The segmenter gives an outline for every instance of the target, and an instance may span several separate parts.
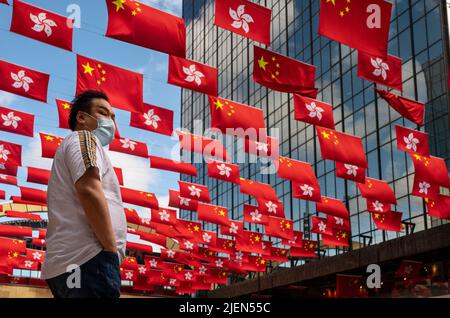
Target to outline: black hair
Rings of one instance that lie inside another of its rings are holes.
[[[82,92],[74,98],[71,104],[71,108],[68,122],[70,130],[75,131],[77,123],[77,115],[79,111],[84,111],[82,112],[90,113],[92,105],[92,100],[97,98],[102,99],[109,101],[108,96],[104,92],[95,90],[87,90]]]

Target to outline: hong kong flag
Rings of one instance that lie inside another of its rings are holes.
[[[253,80],[261,85],[277,91],[295,93],[313,98],[316,98],[318,90],[315,87],[315,77],[316,67],[276,53],[254,46],[254,59]]]
[[[120,188],[123,202],[154,209],[159,209],[159,205],[156,196],[152,193],[122,187]]]
[[[378,56],[386,56],[387,52],[390,23],[392,7],[392,3],[382,0],[360,0],[356,1],[338,0],[321,0],[320,5],[319,28],[319,34],[346,45]]]
[[[285,217],[283,203],[280,201],[276,201],[266,200],[261,198],[257,198],[259,211],[262,215],[281,217]]]
[[[50,177],[51,171],[46,169],[31,167],[27,167],[27,182],[37,183],[39,184],[48,185],[48,182]]]
[[[40,133],[39,132],[41,141],[42,157],[44,158],[48,158],[53,159],[59,146],[63,140],[64,138],[44,133]]]
[[[414,178],[412,190],[411,195],[425,198],[425,199],[429,198],[433,198],[433,199],[437,198],[440,192],[440,188],[439,184],[430,181],[429,178],[416,174],[414,174]]]
[[[224,207],[223,207],[212,205],[201,203],[199,203],[197,211],[198,213],[198,218],[199,220],[207,222],[221,225],[225,226],[229,226],[230,224],[228,217],[228,210]]]
[[[33,134],[34,128],[34,115],[32,114],[19,111],[3,107],[0,106],[0,115],[1,119],[0,124],[0,130],[8,132],[22,135],[30,137],[33,137],[34,133]]]
[[[177,211],[172,209],[165,208],[162,208],[158,209],[152,209],[151,212],[151,221],[153,222],[170,225],[174,225],[176,224],[177,216]]]
[[[328,226],[328,220],[320,217],[313,216],[311,219],[312,226],[311,231],[313,233],[322,234],[331,235],[333,234],[331,226]]]
[[[218,92],[218,73],[217,69],[197,62],[170,55],[169,60],[169,68],[168,83],[209,95],[217,96]]]
[[[305,97],[300,95],[294,94],[294,116],[295,120],[296,120],[320,126],[331,129],[335,129],[333,113],[333,106],[329,104],[320,101]]]
[[[327,223],[330,228],[348,230],[350,230],[350,223],[349,219],[346,219],[334,216],[328,215],[327,216]]]
[[[174,114],[171,110],[156,106],[144,103],[143,106],[143,113],[131,113],[130,120],[130,126],[150,131],[156,133],[171,136],[173,131],[173,118]]]
[[[13,11],[10,31],[52,45],[59,47],[66,50],[72,51],[73,20],[46,10],[25,3],[21,1],[14,0]]]
[[[322,158],[332,160],[343,162],[355,165],[359,167],[367,168],[367,161],[363,145],[360,137],[342,133],[337,131],[317,126],[316,128],[321,150]]]
[[[112,38],[158,51],[182,57],[185,57],[186,45],[186,29],[185,24],[182,18],[178,17],[136,1],[125,1],[121,0],[115,1],[111,0],[107,0],[108,22],[106,36]]]
[[[287,240],[294,240],[293,221],[288,219],[270,216],[269,218],[268,216],[268,223],[265,227],[265,234],[269,236],[276,237]]]
[[[422,181],[426,181],[430,183],[434,183],[443,187],[450,188],[450,179],[448,176],[448,171],[447,166],[444,159],[432,156],[428,157],[415,154],[410,156],[413,161],[415,173],[418,179]]]
[[[127,154],[141,157],[148,158],[148,151],[147,144],[145,143],[129,139],[130,138],[115,138],[111,143],[109,146],[109,150],[112,151],[119,152]]]
[[[183,197],[193,199],[199,201],[206,202],[210,202],[210,197],[208,187],[203,185],[195,184],[182,181],[178,181],[179,186],[180,190],[180,195]]]
[[[378,57],[358,50],[358,77],[395,89],[402,92],[402,61],[400,58],[390,55],[385,58],[383,57]]]
[[[240,166],[236,165],[217,161],[207,160],[208,177],[214,178],[225,181],[237,184],[241,183],[240,182],[240,176],[239,167]]]
[[[300,247],[291,247],[290,252],[291,257],[312,258],[317,258],[318,256],[317,254],[316,256],[317,245],[318,245],[316,241],[306,240],[302,240],[302,244],[304,244]]]
[[[428,134],[401,126],[397,125],[395,127],[396,131],[397,143],[397,149],[414,154],[417,154],[425,156],[429,156]]]
[[[215,19],[214,24],[220,27],[228,30],[269,46],[271,41],[270,37],[271,15],[271,10],[246,0],[215,0]]]
[[[391,203],[372,199],[367,199],[367,209],[369,212],[378,213],[386,213],[391,211]]]
[[[79,55],[77,55],[77,74],[76,95],[86,90],[92,89],[104,91],[108,95],[111,105],[117,108],[132,112],[143,112],[143,75],[96,60]]]
[[[422,103],[405,98],[388,92],[380,89],[376,88],[376,92],[393,108],[404,117],[417,124],[421,126],[423,124],[425,105]]]
[[[16,176],[12,176],[8,175],[0,174],[0,183],[12,185],[18,185],[17,181],[17,177]]]
[[[372,213],[372,218],[377,228],[381,230],[400,232],[402,227],[401,218],[402,220],[402,214],[401,212],[389,211],[391,212],[383,213]]]
[[[268,216],[260,212],[258,207],[256,206],[250,205],[248,204],[244,204],[244,212],[243,210],[244,218],[244,222],[254,223],[255,224],[267,224],[268,222]]]
[[[178,191],[173,190],[169,190],[169,204],[167,204],[171,207],[183,209],[191,211],[197,211],[198,204],[198,200],[193,200],[189,198],[182,197]]]
[[[326,197],[322,197],[322,198],[321,202],[317,202],[316,204],[316,208],[317,212],[320,212],[334,216],[341,217],[339,218],[349,219],[349,213],[344,203],[340,200]]]
[[[264,137],[260,135],[259,141],[254,140],[247,138],[244,141],[244,152],[255,155],[261,157],[276,159],[279,157],[279,142],[276,138],[268,136]]]
[[[229,226],[220,226],[220,233],[221,235],[232,236],[236,236],[244,230],[244,223],[240,221],[232,220],[230,220],[230,222]]]
[[[292,240],[282,240],[282,244],[285,245],[287,245],[293,247],[302,247],[303,245],[303,232],[298,231],[294,231],[294,239]]]
[[[44,102],[47,102],[47,94],[49,79],[50,75],[4,61],[0,61],[0,89],[11,93]]]
[[[392,204],[396,204],[396,198],[395,194],[393,190],[386,181],[370,178],[366,177],[364,185],[363,183],[356,183],[361,193],[362,197],[368,199],[379,200],[383,202],[391,203]]]
[[[191,164],[183,162],[176,161],[171,159],[164,158],[156,156],[149,156],[150,162],[150,167],[156,169],[165,170],[193,176],[197,176],[197,170],[195,166]]]
[[[355,165],[344,163],[337,161],[336,162],[336,175],[337,177],[361,183],[365,183],[365,168],[362,168]]]
[[[10,175],[17,176],[18,166],[14,164],[8,164],[4,162],[4,158],[3,160],[1,156],[0,159],[0,173]],[[0,141],[0,151],[2,150],[1,146],[3,142]],[[20,147],[22,146],[18,145],[16,146],[20,146]]]

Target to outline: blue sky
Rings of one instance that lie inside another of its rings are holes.
[[[47,104],[0,91],[0,105],[6,107],[35,114],[35,138],[26,137],[0,131],[0,140],[22,144],[22,165],[50,169],[52,160],[41,158],[39,131],[64,137],[71,131],[58,128],[58,114],[54,98],[71,100],[75,94],[76,76],[76,53],[144,74],[144,102],[175,110],[174,127],[178,128],[180,124],[180,89],[167,83],[167,69],[168,55],[104,37],[107,25],[107,13],[105,1],[79,0],[28,0],[24,2],[67,16],[66,10],[67,6],[74,3],[81,7],[81,29],[74,29],[73,44],[73,53],[9,32],[12,10],[12,6],[0,5],[0,59],[50,74],[50,80]],[[123,168],[125,186],[155,193],[163,206],[167,205],[168,189],[177,187],[178,174],[150,169],[148,160],[127,155],[110,152],[111,160],[114,166]],[[119,130],[122,136],[147,143],[151,155],[169,157],[172,149],[177,143],[168,137],[129,127],[129,113],[115,109]],[[148,0],[142,1],[162,10],[181,16],[181,0]],[[21,185],[44,189],[47,187],[26,182],[26,168],[19,168],[18,178]],[[11,195],[21,195],[18,187],[0,184],[0,189],[6,190],[7,198]],[[140,209],[142,213],[147,211]]]

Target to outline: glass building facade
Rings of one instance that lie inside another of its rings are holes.
[[[417,125],[403,118],[384,101],[376,96],[374,84],[357,77],[357,51],[318,35],[318,25],[320,0],[262,0],[254,1],[272,10],[272,44],[270,50],[316,66],[317,70],[316,86],[320,89],[317,99],[333,105],[336,130],[362,137],[369,165],[366,176],[387,181],[394,190],[398,201],[395,210],[403,213],[402,221],[415,225],[414,232],[422,231],[446,221],[431,218],[427,215],[424,201],[420,198],[409,195],[412,189],[414,169],[410,156],[396,148],[395,128],[397,124],[416,129]],[[351,231],[351,249],[361,248],[368,244],[375,244],[411,233],[411,228],[400,233],[389,232],[378,230],[367,211],[365,199],[360,196],[356,184],[336,177],[334,162],[322,160],[314,126],[294,120],[292,95],[272,91],[254,82],[252,78],[253,64],[253,45],[265,46],[214,26],[214,0],[183,0],[183,16],[187,25],[187,58],[218,68],[219,72],[219,97],[260,108],[264,111],[267,129],[275,127],[280,129],[280,155],[311,163],[320,183],[322,195],[337,198],[344,201],[350,211]],[[448,28],[445,2],[438,0],[394,0],[389,41],[389,53],[403,59],[403,96],[426,103],[425,125],[421,129],[429,134],[431,154],[448,160],[450,155],[449,104],[449,91],[447,83],[448,55]],[[303,231],[305,236],[317,240],[317,235],[310,233],[310,216],[316,215],[315,204],[292,198],[290,182],[279,178],[275,174],[263,175],[259,173],[259,164],[240,164],[242,177],[272,185],[283,203],[286,216],[294,221],[295,230]],[[256,204],[255,199],[240,193],[238,186],[207,177],[206,164],[197,164],[198,177],[181,176],[182,180],[209,186],[212,203],[228,207],[232,219],[243,220],[243,203]],[[181,123],[183,127],[193,131],[195,121],[200,121],[208,128],[210,123],[210,112],[207,96],[184,89],[182,95]],[[325,248],[319,244],[323,256],[332,256],[349,250],[340,248]],[[181,218],[196,220],[196,213],[181,210]],[[246,223],[248,230],[261,231],[260,226]],[[215,232],[218,226],[207,223],[204,228]],[[280,246],[279,240],[272,238],[273,246]],[[184,153],[183,159],[194,155]],[[294,266],[293,262],[281,266]],[[303,261],[294,263],[299,266]]]

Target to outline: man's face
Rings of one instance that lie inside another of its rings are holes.
[[[97,123],[96,119],[104,118],[111,119],[115,121],[115,114],[109,102],[104,99],[100,98],[94,98],[91,103],[91,109],[89,115],[83,112],[78,112],[77,119],[81,129],[87,129],[92,131],[97,128]]]

